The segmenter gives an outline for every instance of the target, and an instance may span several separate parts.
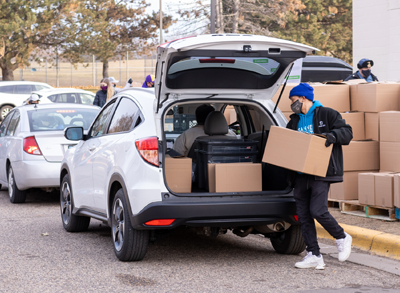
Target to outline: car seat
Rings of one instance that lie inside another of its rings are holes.
[[[196,139],[217,139],[222,140],[237,139],[237,136],[227,136],[229,130],[227,122],[224,115],[218,111],[212,111],[207,117],[205,121],[204,127],[204,131],[207,136],[203,136],[197,137],[192,145],[190,150],[187,156],[195,161],[196,161],[196,156],[195,152],[196,146]]]
[[[75,97],[70,94],[68,94],[67,99],[67,101],[65,102],[70,103],[75,103]]]

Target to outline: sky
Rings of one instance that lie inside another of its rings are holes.
[[[187,6],[196,1],[192,0],[162,0],[162,9],[164,13],[171,14],[174,18],[179,19],[179,15],[177,13],[179,6],[184,7],[189,7]],[[169,33],[164,35],[164,40],[170,41],[170,40],[178,38],[185,36],[186,35],[181,35],[181,30],[183,22],[178,21],[177,23],[168,28]],[[147,8],[147,12],[150,13],[153,11],[159,11],[159,6],[160,0],[146,0],[147,3],[152,4]],[[207,0],[205,0],[204,3],[207,3]],[[200,22],[198,26],[202,25]],[[211,0],[208,1],[211,2]]]

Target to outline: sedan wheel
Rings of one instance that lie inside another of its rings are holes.
[[[69,174],[66,174],[63,179],[61,184],[60,195],[60,204],[61,216],[64,229],[69,232],[78,232],[85,231],[88,229],[90,222],[91,217],[80,216],[73,214],[73,195],[71,186],[70,181]]]
[[[11,165],[10,164],[8,175],[8,191],[11,203],[24,203],[26,199],[26,191],[22,191],[18,189],[13,172]]]
[[[139,230],[133,229],[131,225],[129,211],[122,187],[116,194],[113,203],[111,211],[111,228],[114,247],[114,251],[118,259],[122,261],[138,261],[143,259],[147,251],[150,234],[148,230]]]
[[[0,117],[2,121],[7,115],[13,108],[14,107],[10,106],[6,105],[6,106],[1,107],[0,112]]]

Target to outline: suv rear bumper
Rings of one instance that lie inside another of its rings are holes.
[[[235,227],[269,224],[284,221],[293,224],[299,224],[294,218],[296,211],[295,201],[291,196],[284,198],[273,198],[261,201],[220,201],[196,202],[166,201],[149,204],[138,214],[131,216],[131,221],[133,228],[140,230],[149,229],[171,229],[181,225],[194,226]],[[144,223],[155,219],[176,219],[170,226],[148,226]]]

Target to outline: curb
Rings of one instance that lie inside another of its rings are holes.
[[[400,236],[381,232],[374,230],[343,224],[339,224],[345,231],[347,233],[351,235],[353,239],[352,246],[359,249],[372,252],[378,255],[396,259],[400,260]],[[316,221],[317,237],[322,238],[334,240],[334,238]]]

